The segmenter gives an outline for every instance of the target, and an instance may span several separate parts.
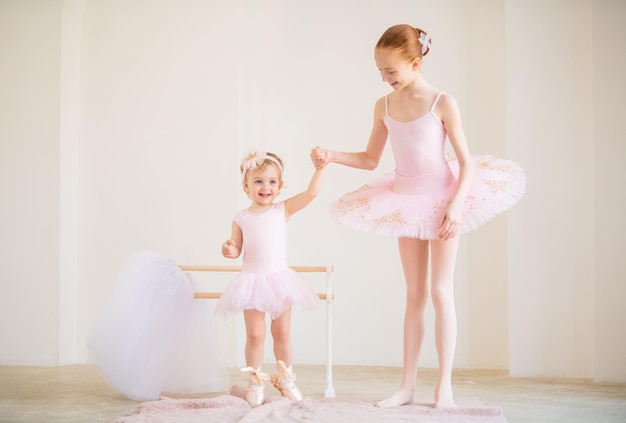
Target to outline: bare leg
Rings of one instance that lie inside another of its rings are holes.
[[[432,256],[432,296],[435,313],[435,334],[439,365],[439,379],[435,391],[435,406],[440,408],[447,407],[455,407],[452,389],[452,372],[457,336],[457,322],[455,306],[453,278],[459,238],[458,236],[447,241],[437,240],[431,242]]]
[[[271,331],[273,339],[273,347],[276,360],[282,360],[286,365],[288,367],[292,365],[292,345],[290,332],[291,324],[291,307],[289,307],[277,318],[271,322]]]
[[[281,396],[286,397],[293,401],[299,401],[304,397],[295,383],[296,377],[291,368],[293,359],[292,354],[291,329],[291,307],[289,307],[278,317],[272,321],[271,330],[274,343],[274,352],[276,360],[276,369],[278,373],[272,375],[271,381],[274,386],[281,394]]]
[[[404,321],[403,348],[403,371],[401,384],[399,390],[392,396],[376,404],[379,407],[390,407],[413,403],[414,401],[418,361],[424,334],[424,319],[426,305],[429,297],[428,274],[429,241],[407,238],[399,238],[398,243],[406,284],[406,301]]]
[[[265,313],[257,310],[243,310],[246,332],[245,358],[247,366],[257,369],[263,364],[264,346],[266,328],[265,321]]]
[[[264,403],[266,399],[265,394],[265,386],[263,381],[267,379],[267,375],[261,372],[261,366],[263,362],[264,344],[266,328],[265,321],[265,313],[257,310],[244,310],[244,318],[247,338],[246,341],[245,352],[247,367],[241,370],[249,372],[248,383],[248,389],[246,390],[245,399],[251,407],[257,407]]]

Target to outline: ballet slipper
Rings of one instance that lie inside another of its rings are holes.
[[[400,389],[392,396],[380,401],[381,402],[376,403],[375,407],[385,408],[411,404],[415,404],[415,397],[414,390],[408,389]]]
[[[287,367],[283,361],[278,360],[276,366],[278,373],[271,376],[271,382],[276,389],[280,392],[281,396],[285,397],[293,401],[299,401],[303,399],[303,395],[295,384],[296,376],[293,372],[291,366]]]
[[[250,373],[247,379],[249,384],[245,394],[245,399],[252,408],[262,405],[266,401],[265,392],[265,387],[264,380],[268,380],[268,375],[261,372],[261,366],[257,369],[250,367],[241,368],[241,371]]]

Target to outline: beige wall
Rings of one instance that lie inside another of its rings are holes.
[[[61,13],[61,1],[1,1],[0,6],[0,258],[0,364],[17,364],[52,365],[58,362],[59,308],[59,153],[59,80]]]
[[[277,2],[187,1],[177,2],[72,0],[63,3],[0,1],[2,69],[0,85],[9,95],[0,96],[2,165],[2,247],[0,333],[11,347],[0,350],[0,364],[62,364],[86,361],[84,342],[126,257],[137,250],[159,250],[180,263],[230,263],[219,254],[219,246],[228,235],[233,212],[246,204],[238,184],[238,157],[252,145],[279,152],[286,162],[286,196],[303,188],[312,172],[307,153],[314,144],[348,150],[362,149],[369,134],[374,100],[388,91],[379,79],[372,57],[373,45],[386,26],[407,21],[429,30],[433,37],[433,49],[424,62],[426,78],[458,99],[473,154],[489,153],[518,160],[528,172],[528,192],[517,207],[462,240],[456,276],[459,324],[456,367],[509,368],[514,375],[550,375],[625,380],[626,340],[609,329],[626,320],[616,300],[624,296],[619,261],[603,251],[617,253],[623,222],[618,233],[604,218],[606,207],[618,217],[623,210],[612,181],[623,179],[622,166],[608,167],[623,131],[611,113],[620,109],[619,90],[624,90],[622,55],[615,55],[626,8],[618,1],[416,1],[370,2],[365,9],[360,1]],[[292,264],[331,264],[335,266],[334,360],[341,364],[401,365],[403,283],[395,241],[356,232],[332,222],[327,212],[330,201],[394,166],[388,151],[375,173],[332,166],[320,197],[290,222],[290,257]],[[324,363],[323,309],[294,315],[294,350],[297,363]],[[217,323],[228,365],[242,365],[243,326],[239,318]],[[431,319],[421,363],[429,368],[437,365]],[[228,274],[199,278],[219,289],[233,276]],[[311,278],[320,289],[324,278]]]
[[[587,1],[515,2],[507,2],[507,108],[509,153],[523,163],[528,173],[528,192],[523,202],[510,215],[510,255],[516,258],[510,261],[510,307],[511,311],[510,370],[515,375],[593,376],[594,250],[593,225],[594,208],[593,175],[594,168],[592,50],[591,40],[593,36],[591,3]]]
[[[593,97],[594,111],[593,120],[594,158],[593,164],[594,174],[593,182],[595,210],[593,218],[594,234],[594,301],[593,305],[594,321],[593,325],[594,377],[600,380],[626,380],[626,331],[624,327],[626,320],[626,307],[624,307],[626,270],[622,244],[626,238],[626,226],[623,219],[626,200],[626,191],[622,184],[626,180],[623,159],[626,155],[626,127],[622,122],[625,108],[626,88],[626,43],[626,29],[624,25],[626,5],[618,0],[593,2],[592,13],[593,36],[592,41],[593,84],[594,88]]]
[[[230,234],[230,221],[239,191],[237,169],[232,163],[237,163],[237,78],[238,66],[236,3],[227,0],[210,2],[196,1],[154,3],[147,1],[85,1],[81,39],[80,62],[80,139],[78,203],[78,287],[76,356],[81,362],[87,358],[83,344],[125,259],[134,252],[141,250],[157,250],[181,263],[207,263],[224,261],[219,255],[220,240]]]

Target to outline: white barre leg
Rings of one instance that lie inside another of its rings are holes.
[[[327,359],[326,370],[327,384],[324,391],[324,396],[328,398],[335,398],[335,391],[332,384],[332,304],[333,300],[332,285],[332,271],[330,266],[326,266],[326,299],[327,321]]]

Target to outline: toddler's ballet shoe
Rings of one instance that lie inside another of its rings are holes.
[[[281,396],[285,397],[295,402],[302,400],[303,396],[301,392],[298,388],[293,381],[282,380],[278,379],[277,375],[273,375],[272,379],[271,381],[275,388],[280,392]]]
[[[260,372],[261,368],[255,369],[252,367],[241,368],[241,371],[248,372],[250,376],[246,379],[249,383],[248,387],[245,393],[245,398],[251,408],[257,407],[265,403],[266,398],[265,395],[265,387],[264,380],[268,379],[267,374]]]
[[[291,366],[287,367],[283,361],[279,360],[278,359],[276,367],[279,373],[272,375],[271,382],[276,389],[280,392],[281,396],[285,397],[293,401],[299,401],[303,399],[303,396],[301,392],[295,384],[296,376],[293,372]]]
[[[249,405],[253,408],[257,407],[265,403],[266,398],[265,395],[265,386],[263,385],[250,384],[246,391],[245,398]]]

